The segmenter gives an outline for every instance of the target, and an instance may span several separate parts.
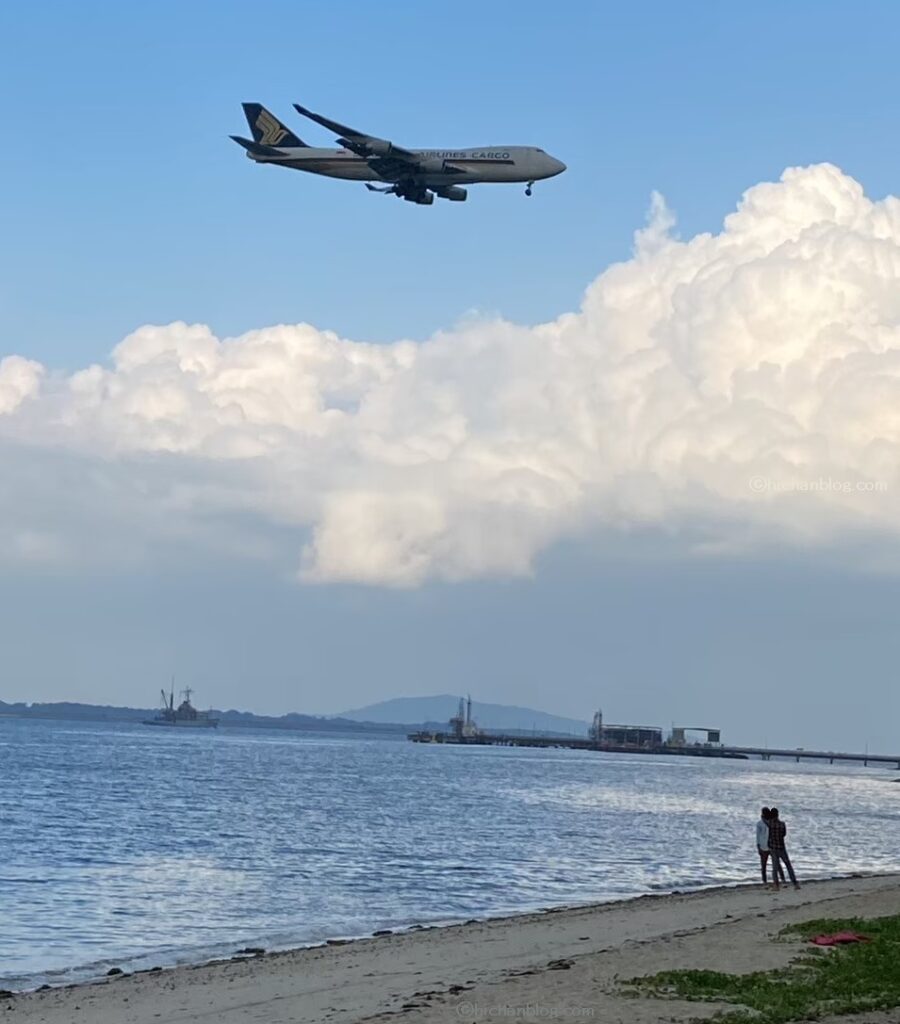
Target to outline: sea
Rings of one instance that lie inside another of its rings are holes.
[[[134,725],[0,718],[0,988],[19,990],[98,977],[114,966],[126,971],[230,956],[245,947],[286,948],[421,924],[447,923],[557,906],[752,881],[759,877],[754,827],[761,804],[777,804],[788,826],[788,848],[801,880],[847,873],[900,871],[900,772],[882,768],[615,754],[568,750],[424,745],[393,738],[245,729],[171,730]]]

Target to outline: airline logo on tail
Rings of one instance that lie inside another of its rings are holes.
[[[262,109],[256,119],[255,126],[260,132],[259,142],[268,146],[278,146],[289,132],[281,125],[277,119],[266,110]]]

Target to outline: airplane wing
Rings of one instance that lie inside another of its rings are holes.
[[[419,155],[383,139],[365,134],[315,113],[296,103],[294,105],[297,112],[328,129],[338,135],[338,143],[366,160],[376,173],[388,178],[405,173],[413,174],[421,170],[422,159]]]

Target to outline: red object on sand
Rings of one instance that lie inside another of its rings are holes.
[[[860,942],[867,942],[871,941],[871,937],[865,935],[854,931],[844,931],[836,933],[822,934],[812,937],[810,941],[820,946],[830,946]]]

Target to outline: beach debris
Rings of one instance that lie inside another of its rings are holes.
[[[381,936],[394,934],[392,929],[380,929],[373,931],[372,935],[376,937]]]
[[[547,964],[547,970],[567,970],[574,966],[575,960],[563,958],[551,961]]]
[[[106,973],[107,976],[110,977],[123,974],[124,973],[122,969],[118,967],[111,967]]]
[[[334,946],[348,944],[353,940],[347,939],[326,939],[326,945],[330,945]]]
[[[246,947],[240,950],[239,950],[237,955],[250,956],[257,956],[262,955],[267,951],[262,947]]]
[[[0,989],[0,998],[13,998],[16,993],[10,990]]]
[[[834,933],[824,933],[813,937],[809,940],[815,944],[821,946],[830,946],[862,942],[871,942],[871,937],[855,931],[842,931]]]

